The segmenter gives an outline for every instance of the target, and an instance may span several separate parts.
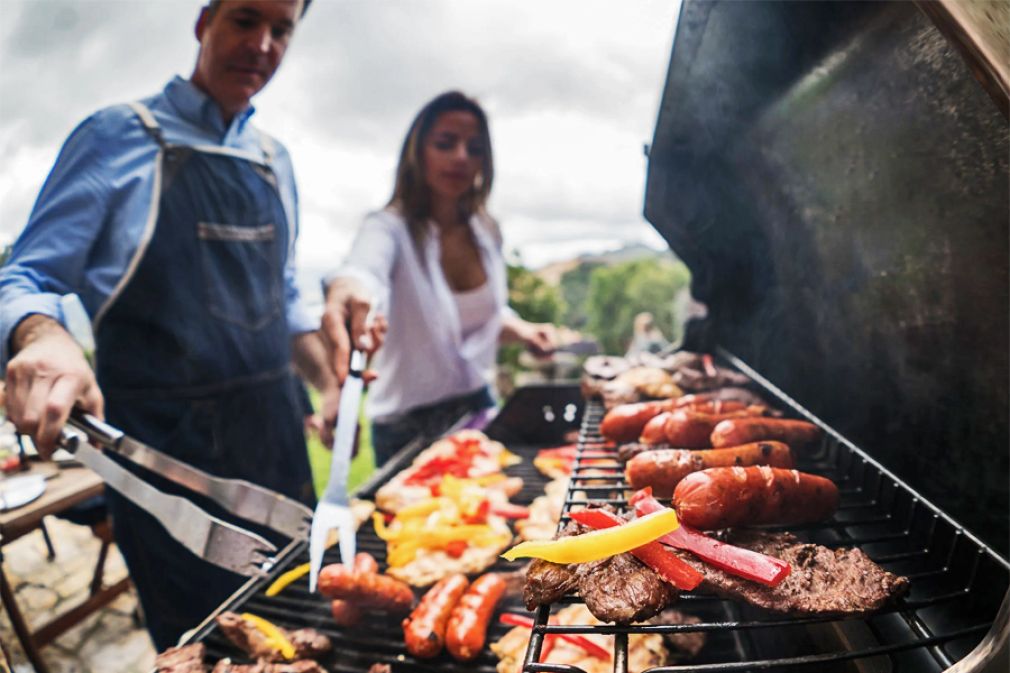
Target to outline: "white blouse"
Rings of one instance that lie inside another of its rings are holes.
[[[366,408],[368,418],[382,421],[417,406],[426,405],[476,390],[492,380],[502,316],[508,311],[506,270],[500,242],[492,231],[491,224],[475,216],[470,223],[487,277],[485,287],[490,303],[482,324],[468,321],[466,330],[457,303],[442,271],[440,244],[436,225],[430,222],[423,248],[423,264],[417,252],[406,223],[400,215],[387,209],[368,215],[359,230],[344,263],[325,279],[327,283],[335,277],[352,277],[362,283],[372,295],[377,307],[388,319],[389,327],[385,342],[372,359],[371,366],[379,375],[370,385]]]

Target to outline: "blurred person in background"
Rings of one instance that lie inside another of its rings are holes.
[[[633,335],[625,357],[631,357],[642,353],[657,354],[663,351],[670,343],[656,326],[653,314],[649,312],[641,312],[636,315],[633,322]]]
[[[507,281],[500,228],[485,208],[495,175],[487,114],[476,101],[456,91],[441,94],[425,105],[411,123],[400,154],[393,193],[385,208],[366,217],[342,266],[327,278],[323,333],[334,349],[338,378],[346,376],[351,342],[357,344],[365,332],[364,323],[348,315],[349,308],[378,306],[388,320],[388,337],[371,364],[379,379],[369,387],[366,412],[371,421],[376,463],[380,467],[415,436],[433,440],[464,414],[484,412],[496,404],[489,386],[499,343],[521,342],[534,353],[548,355],[554,348],[554,326],[524,321],[507,306]]]
[[[6,266],[0,269],[0,362],[6,374],[8,414],[20,432],[31,435],[42,457],[49,457],[73,405],[100,416],[133,437],[213,475],[249,480],[311,505],[315,501],[304,436],[304,398],[291,363],[330,401],[339,398],[339,388],[317,325],[304,310],[295,281],[292,253],[297,232],[297,195],[291,159],[283,146],[251,124],[251,101],[278,69],[309,0],[214,0],[201,10],[194,30],[200,46],[191,79],[173,78],[161,92],[137,103],[108,107],[87,118],[66,141]],[[106,492],[117,544],[124,556],[156,648],[166,650],[239,587],[246,579],[204,562],[175,541],[151,515],[112,490]],[[61,297],[76,293],[90,316],[97,348],[95,372],[66,327]],[[150,473],[143,478],[167,494],[190,495],[184,488]]]

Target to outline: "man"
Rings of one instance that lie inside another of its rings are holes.
[[[195,30],[201,47],[191,79],[175,78],[158,94],[138,103],[102,109],[79,126],[66,142],[6,267],[0,270],[0,363],[6,370],[8,413],[21,432],[32,435],[41,454],[48,457],[74,404],[106,418],[128,434],[213,474],[253,481],[310,504],[314,502],[303,432],[304,408],[291,363],[322,393],[332,422],[340,389],[327,349],[300,303],[291,256],[297,227],[297,196],[290,158],[284,148],[251,125],[251,98],[267,84],[281,63],[307,0],[214,0],[200,12]],[[240,586],[242,578],[205,563],[176,543],[150,515],[110,490],[107,498],[118,544],[136,585],[149,629],[159,651],[170,646]],[[91,317],[96,346],[95,373],[65,327],[60,296],[77,293]],[[144,477],[166,492],[186,493],[149,473]]]

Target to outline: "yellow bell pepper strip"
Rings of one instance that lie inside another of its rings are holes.
[[[670,509],[638,518],[624,525],[551,541],[524,541],[501,555],[509,561],[518,558],[538,558],[557,563],[583,563],[597,560],[633,550],[677,529],[680,523],[674,510]]]
[[[681,590],[692,590],[698,586],[704,578],[704,575],[686,563],[658,542],[654,541],[629,551],[633,555],[654,571],[664,580]],[[607,529],[629,525],[626,521],[613,513],[602,509],[590,509],[570,513],[571,518],[581,524],[596,529]]]
[[[275,596],[292,583],[310,572],[310,563],[304,563],[280,575],[265,591],[265,595],[269,597]]]
[[[269,645],[279,651],[286,660],[294,660],[296,653],[295,647],[278,627],[265,619],[251,613],[242,613],[241,617],[255,626],[255,628],[265,636]]]
[[[445,502],[442,498],[430,498],[407,506],[403,508],[396,513],[396,518],[401,520],[416,517],[426,516],[442,507]]]

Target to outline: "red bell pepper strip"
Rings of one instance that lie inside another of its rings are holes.
[[[544,639],[555,637],[568,642],[584,650],[587,654],[601,659],[608,660],[611,658],[611,654],[604,648],[592,641],[582,636],[574,634],[569,634],[560,633],[556,634],[546,634]],[[522,626],[532,629],[535,623],[533,619],[525,616],[512,613],[502,613],[499,618],[499,622],[513,626]]]
[[[530,514],[528,507],[523,506],[511,503],[499,503],[491,505],[490,512],[498,516],[509,519],[524,519],[529,518]]]
[[[786,562],[776,558],[725,543],[707,536],[694,529],[687,527],[682,523],[678,529],[659,538],[658,542],[689,551],[699,558],[715,567],[728,573],[772,587],[778,586],[791,572],[791,566]],[[651,486],[634,493],[630,501],[639,517],[666,508],[652,496]]]
[[[664,580],[682,590],[692,590],[705,578],[702,574],[664,548],[657,542],[650,542],[629,552],[655,571]],[[601,509],[591,509],[568,513],[570,517],[577,522],[595,529],[608,528],[628,523],[611,512]]]
[[[709,354],[702,354],[702,361],[703,367],[707,376],[714,378],[717,376],[717,371],[713,363],[713,357]]]

